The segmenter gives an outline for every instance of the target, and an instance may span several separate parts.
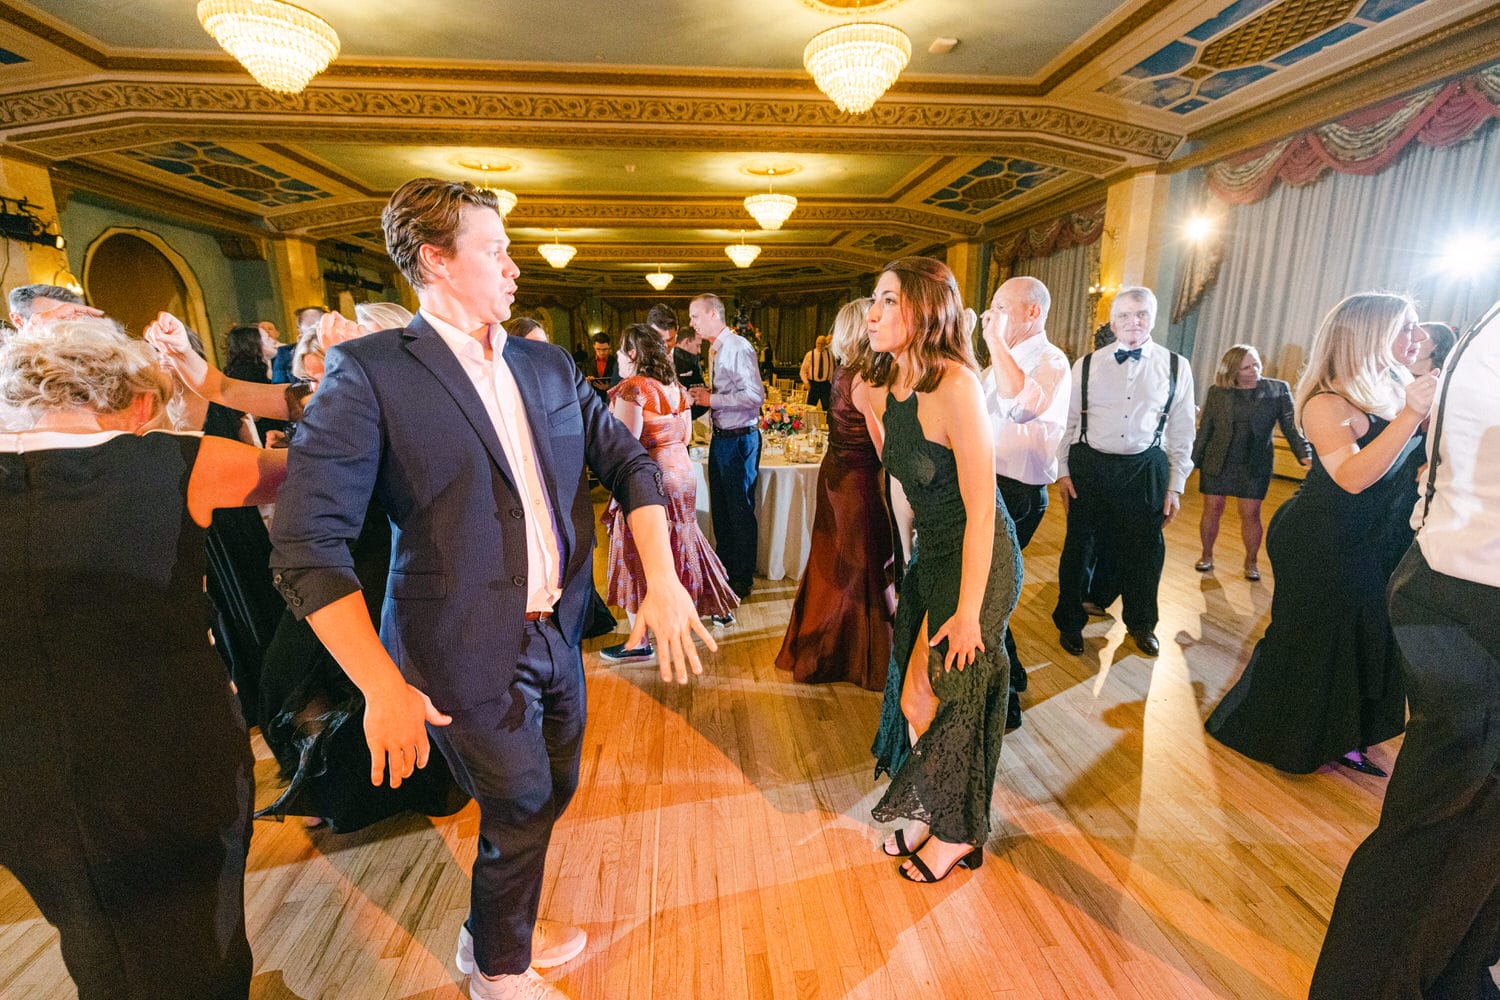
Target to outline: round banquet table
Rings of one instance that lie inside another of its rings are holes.
[[[763,453],[756,488],[755,510],[758,527],[756,574],[770,580],[799,579],[808,558],[815,511],[819,462],[787,463],[781,455]],[[706,470],[706,456],[693,461],[697,483],[697,515],[699,526],[710,542],[714,543]]]

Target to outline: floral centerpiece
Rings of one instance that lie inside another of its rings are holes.
[[[801,432],[804,425],[803,415],[800,408],[787,404],[768,404],[764,407],[760,427],[771,434],[790,435]]]

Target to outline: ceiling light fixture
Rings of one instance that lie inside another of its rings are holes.
[[[798,205],[797,199],[793,196],[775,194],[772,189],[772,183],[768,181],[768,192],[764,194],[757,194],[746,197],[744,201],[745,208],[755,219],[763,230],[778,230]],[[774,182],[775,167],[770,167],[767,172],[768,177]]]
[[[565,268],[577,252],[576,247],[558,243],[557,229],[554,229],[554,244],[542,244],[538,249],[539,253],[545,258],[552,267],[559,269]]]
[[[497,199],[497,211],[504,218],[518,204],[518,197],[514,193],[502,188],[487,187],[484,189],[493,193]]]
[[[814,36],[804,48],[804,65],[821,91],[846,113],[859,114],[869,111],[873,105],[894,83],[909,61],[911,54],[911,39],[899,29],[882,23],[854,21],[830,28]]]
[[[757,245],[748,245],[744,243],[744,233],[742,229],[739,243],[726,246],[725,253],[738,268],[748,268],[761,253],[761,247]]]
[[[655,273],[649,273],[645,276],[648,283],[657,291],[662,291],[672,282],[674,275],[670,273],[664,273],[661,269],[661,264],[656,264],[657,269]]]
[[[204,29],[266,89],[282,94],[298,94],[338,56],[340,46],[338,35],[326,21],[312,13],[282,0],[201,0],[197,7],[197,16]]]

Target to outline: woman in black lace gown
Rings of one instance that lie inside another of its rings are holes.
[[[245,727],[222,666],[207,644],[209,609],[203,595],[204,529],[214,508],[269,502],[285,473],[285,452],[265,452],[219,438],[144,431],[163,421],[172,386],[146,345],[121,336],[107,319],[61,322],[39,333],[16,334],[0,350],[0,403],[26,415],[27,431],[0,434],[0,743],[0,857],[60,934],[63,957],[81,1000],[144,1000],[165,997],[244,1000],[250,988],[251,956],[245,933],[243,887],[253,786],[252,760]]]
[[[1345,298],[1325,319],[1296,392],[1298,416],[1314,451],[1313,465],[1298,493],[1280,507],[1271,522],[1267,546],[1276,579],[1271,622],[1240,677],[1206,721],[1207,731],[1221,742],[1247,756],[1291,773],[1307,773],[1334,761],[1365,774],[1385,776],[1363,751],[1404,731],[1405,691],[1384,597],[1388,579],[1412,538],[1409,522],[1417,495],[1416,472],[1422,458],[1422,426],[1434,396],[1435,375],[1419,376],[1403,388],[1398,368],[1413,358],[1423,335],[1410,299],[1386,293],[1362,293]]]
[[[961,320],[963,310],[955,279],[944,263],[917,256],[889,263],[879,280],[869,315],[872,348],[882,353],[870,370],[874,409],[884,425],[883,464],[902,484],[914,516],[915,540],[901,588],[894,631],[893,654],[875,747],[877,770],[891,772],[891,784],[871,813],[878,822],[910,821],[885,841],[884,851],[893,856],[911,855],[899,871],[908,881],[938,882],[959,865],[975,869],[982,863],[1009,691],[1009,663],[1002,640],[1020,589],[1021,562],[1013,525],[994,482],[992,442],[977,370]]]

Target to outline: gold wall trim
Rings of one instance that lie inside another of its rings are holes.
[[[220,125],[240,119],[295,119],[304,126],[321,118],[409,121],[423,130],[474,129],[477,121],[494,128],[543,122],[551,132],[570,126],[586,136],[615,128],[667,130],[696,142],[732,128],[731,143],[738,149],[759,139],[769,148],[782,147],[790,137],[835,144],[863,141],[864,148],[887,148],[893,140],[921,151],[984,150],[984,144],[1009,133],[1037,140],[1047,137],[1102,148],[1108,152],[1161,160],[1179,144],[1181,136],[1070,109],[1038,105],[906,102],[888,99],[857,119],[843,115],[826,100],[559,93],[520,93],[315,87],[294,96],[277,95],[251,84],[168,83],[152,81],[92,81],[0,96],[0,125],[10,141],[29,143],[26,131],[66,129],[76,137],[92,121],[182,115],[204,124]],[[1098,158],[1093,171],[1084,165],[1056,164],[1098,173]],[[1075,164],[1085,154],[1073,153]]]

